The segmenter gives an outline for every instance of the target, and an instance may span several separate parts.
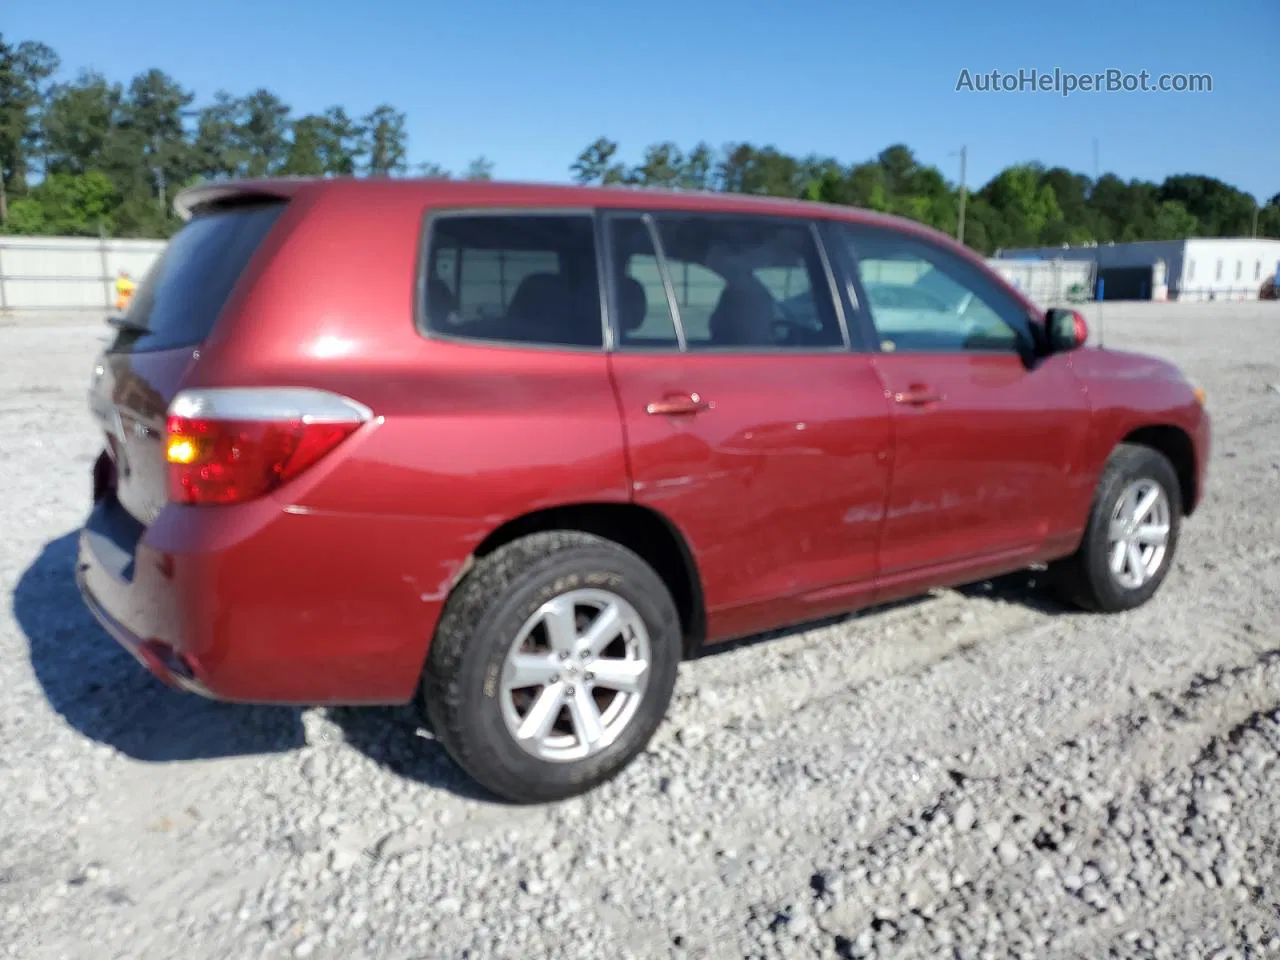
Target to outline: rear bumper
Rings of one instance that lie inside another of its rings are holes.
[[[170,685],[211,698],[239,702],[299,704],[401,704],[413,696],[443,602],[461,561],[433,560],[423,544],[433,542],[419,521],[371,516],[295,513],[270,500],[228,508],[167,507],[149,528],[140,528],[110,496],[98,501],[80,534],[76,577],[84,602],[106,631],[152,673]]]
[[[90,569],[80,562],[77,566],[76,581],[86,605],[100,625],[146,669],[167,685],[209,697],[213,694],[195,676],[188,661],[164,641],[146,640],[138,636],[114,617],[97,599],[88,585],[84,575]]]

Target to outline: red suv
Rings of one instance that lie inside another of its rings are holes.
[[[1040,311],[951,239],[907,221],[848,208],[738,196],[439,181],[266,181],[195,187],[177,201],[187,222],[144,281],[97,366],[90,400],[106,438],[93,472],[93,508],[81,535],[78,574],[84,599],[104,626],[157,676],[190,691],[229,701],[322,704],[418,703],[443,747],[482,785],[513,801],[544,801],[583,792],[615,774],[644,748],[667,710],[680,659],[708,644],[1047,562],[1065,597],[1094,611],[1121,611],[1148,601],[1169,572],[1181,522],[1201,500],[1211,431],[1201,392],[1165,361],[1087,346],[1084,320],[1067,310]]]

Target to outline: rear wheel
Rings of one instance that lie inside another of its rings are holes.
[[[551,801],[586,792],[620,772],[647,745],[669,706],[682,649],[680,624],[672,597],[660,577],[638,556],[617,544],[589,534],[559,531],[530,535],[506,545],[478,562],[450,597],[432,645],[421,686],[421,705],[435,734],[455,761],[482,786],[513,802]]]
[[[1112,452],[1098,485],[1085,534],[1077,553],[1053,566],[1052,576],[1064,598],[1091,611],[1118,612],[1142,606],[1155,594],[1169,572],[1179,535],[1182,509],[1177,473],[1166,457],[1149,447],[1122,444]]]

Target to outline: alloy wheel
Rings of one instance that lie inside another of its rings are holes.
[[[1113,510],[1108,532],[1108,562],[1112,575],[1120,586],[1130,590],[1139,589],[1156,576],[1165,560],[1170,532],[1170,501],[1162,486],[1150,477],[1131,482],[1125,489]]]
[[[634,718],[645,692],[652,656],[649,633],[635,608],[619,595],[603,589],[578,589],[561,594],[542,604],[522,625],[504,662],[500,684],[502,712],[509,733],[525,751],[545,761],[568,762],[594,756],[616,742]]]

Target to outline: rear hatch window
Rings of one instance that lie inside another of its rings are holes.
[[[131,302],[111,352],[164,350],[197,345],[208,338],[239,276],[286,205],[280,201],[233,208],[197,215],[172,238],[145,278]]]
[[[90,395],[90,406],[103,432],[106,452],[113,464],[114,485],[102,509],[118,506],[144,527],[154,521],[167,500],[167,465],[164,454],[166,409],[186,379],[198,347],[209,337],[238,279],[286,204],[276,202],[230,208],[195,216],[171,240],[139,288],[115,338],[102,357]],[[119,524],[110,529],[129,529],[131,524]]]

